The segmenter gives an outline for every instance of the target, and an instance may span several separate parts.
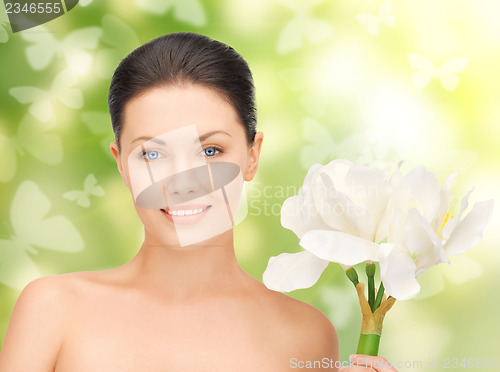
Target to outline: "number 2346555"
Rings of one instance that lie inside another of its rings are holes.
[[[463,359],[455,358],[444,358],[443,363],[444,361],[443,368],[454,368],[452,369],[461,368],[473,368],[475,369],[480,368],[498,368],[499,364],[498,363],[498,358],[461,358]]]
[[[36,13],[41,14],[45,13],[48,14],[53,13],[57,14],[62,12],[62,10],[59,3],[29,3],[31,4],[25,3],[26,4],[6,2],[5,4],[6,8],[6,13],[10,14],[29,13],[34,14]]]

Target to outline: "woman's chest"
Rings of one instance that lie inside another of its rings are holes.
[[[69,330],[58,359],[55,372],[146,371],[156,372],[177,371],[279,371],[281,366],[288,366],[286,356],[280,356],[269,336],[270,329],[263,324],[255,313],[223,307],[158,306],[129,302],[121,304],[90,304],[80,309],[74,318],[73,328]]]

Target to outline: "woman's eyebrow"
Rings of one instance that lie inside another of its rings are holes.
[[[156,137],[146,136],[140,136],[142,137],[138,137],[131,141],[131,144],[141,140],[146,141],[151,141],[157,143],[161,145],[166,145],[165,142],[160,139]],[[198,141],[202,142],[213,135],[220,133],[224,134],[228,136],[232,137],[228,132],[221,130],[217,130],[213,131],[210,131],[198,137],[200,138],[194,141]]]
[[[202,142],[211,136],[216,134],[221,133],[231,137],[231,136],[229,133],[222,130],[214,130],[216,131],[211,131],[199,136],[199,141]]]
[[[138,137],[131,141],[131,144],[140,140],[149,141],[151,141],[157,143],[161,145],[165,145],[165,142],[160,139],[155,137],[145,136],[140,136],[142,137]]]

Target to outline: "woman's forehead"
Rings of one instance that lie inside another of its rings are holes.
[[[174,133],[180,133],[184,139],[186,133],[196,133],[200,136],[213,131],[221,131],[231,134],[235,139],[244,136],[244,130],[238,119],[238,115],[232,106],[217,93],[210,89],[197,85],[172,86],[153,89],[129,101],[125,107],[121,137],[122,147],[131,147],[133,141],[140,137],[158,137],[165,136],[170,137]]]
[[[190,145],[197,145],[200,141],[200,137],[197,126],[194,124],[190,124],[155,135],[142,135],[131,140],[130,145],[133,147],[138,147],[142,145],[156,144],[163,146],[168,146],[179,145],[183,146]]]

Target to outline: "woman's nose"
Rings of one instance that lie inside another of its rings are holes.
[[[171,205],[181,203],[201,197],[213,191],[208,169],[206,165],[199,166],[176,173],[168,177],[165,181],[166,196],[168,204]]]
[[[199,182],[193,169],[189,169],[174,174],[168,177],[166,186],[168,194],[177,195],[183,195],[192,194],[196,193],[199,189]]]

